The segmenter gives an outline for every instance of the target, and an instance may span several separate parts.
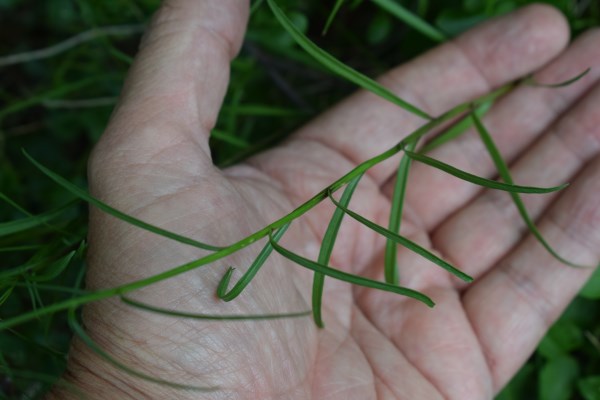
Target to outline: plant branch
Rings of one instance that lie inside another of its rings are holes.
[[[215,251],[205,256],[152,276],[116,287],[94,292],[57,303],[0,321],[0,331],[45,315],[79,306],[87,303],[125,294],[133,291],[182,274],[205,265],[215,262],[244,248],[269,235],[274,231],[293,221],[306,213],[336,191],[374,166],[390,158],[404,150],[406,144],[417,140],[428,133],[433,129],[469,110],[473,106],[497,97],[506,93],[514,88],[515,84],[510,83],[470,103],[464,103],[428,122],[406,137],[393,147],[370,159],[363,162],[328,186],[291,212],[278,220],[233,244]],[[128,219],[132,218],[93,198],[83,190],[79,189],[71,192],[86,201],[99,207],[110,213],[118,213],[120,219],[123,215]],[[57,180],[54,173],[31,158],[29,159],[45,174],[49,176],[62,186],[73,186],[64,179]],[[186,238],[191,246],[199,243]],[[171,236],[175,234],[168,232]]]
[[[70,38],[51,46],[45,48],[22,53],[13,54],[0,57],[0,67],[1,67],[43,59],[49,58],[55,56],[81,44],[103,36],[121,36],[141,33],[146,26],[142,24],[136,24],[134,25],[128,25],[110,26],[91,29],[80,33]]]

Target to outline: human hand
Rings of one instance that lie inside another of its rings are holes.
[[[198,386],[219,386],[218,391],[200,394],[205,398],[268,399],[488,399],[501,389],[532,352],[539,340],[591,273],[559,264],[526,232],[508,195],[479,188],[417,163],[411,171],[401,233],[420,244],[435,250],[477,280],[468,287],[409,251],[399,250],[402,284],[430,295],[438,304],[433,310],[412,299],[326,279],[323,310],[326,329],[318,329],[309,318],[226,322],[190,320],[148,313],[110,299],[85,306],[84,321],[89,335],[122,362],[145,373],[171,381]],[[284,215],[360,163],[393,145],[424,122],[369,93],[359,92],[303,128],[280,146],[223,171],[213,167],[207,142],[228,83],[228,65],[241,44],[249,4],[238,0],[171,0],[163,6],[143,42],[118,107],[90,162],[91,193],[118,209],[150,223],[206,243],[227,246]],[[522,196],[544,235],[564,257],[582,264],[596,264],[600,255],[600,158],[600,117],[595,106],[600,101],[598,31],[586,34],[565,50],[569,31],[562,17],[546,6],[533,6],[490,22],[384,75],[380,82],[434,116],[535,70],[539,82],[559,82],[592,66],[592,71],[575,85],[557,90],[521,86],[500,100],[484,119],[505,158],[511,161],[515,182],[552,186],[569,180],[573,184],[560,195]],[[245,291],[234,301],[226,304],[215,297],[215,289],[229,264],[244,269],[257,253],[256,245],[219,262],[137,291],[132,296],[145,303],[183,311],[217,314],[269,314],[309,309],[312,274],[274,254]],[[132,227],[96,210],[91,210],[88,288],[93,289],[112,287],[146,277],[201,256],[205,253]],[[198,399],[198,393],[173,389],[134,378],[100,359],[80,342],[74,341],[67,378],[92,398]],[[330,263],[348,272],[382,280],[384,238],[346,218]],[[386,226],[397,159],[380,163],[366,174],[352,201],[351,208],[371,220]],[[315,260],[333,205],[323,203],[293,225],[281,243],[292,250]],[[495,170],[476,134],[471,131],[430,155],[479,175],[494,178]]]

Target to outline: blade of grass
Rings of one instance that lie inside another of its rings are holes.
[[[426,154],[446,143],[458,137],[467,131],[473,124],[472,120],[469,115],[467,115],[457,123],[453,125],[447,130],[443,132],[439,135],[433,138],[424,146],[420,149],[419,153]],[[494,101],[491,100],[477,105],[474,111],[480,118],[485,115],[493,105]]]
[[[47,281],[53,279],[63,272],[67,267],[73,258],[77,251],[73,250],[63,257],[56,261],[52,263],[46,268],[43,271],[45,272],[42,274],[36,274],[32,276],[28,277],[28,280],[35,282],[40,282]]]
[[[32,214],[30,213],[6,195],[4,193],[0,192],[0,200],[2,200],[26,216],[32,216]]]
[[[496,167],[502,180],[509,184],[513,183],[509,168],[502,157],[489,132],[481,120],[477,115],[473,114],[471,117],[475,125],[476,129]],[[576,264],[565,259],[558,254],[549,244],[544,238],[529,215],[525,206],[518,193],[509,193],[522,218],[529,230],[543,247],[556,259],[562,263],[573,267],[582,268],[586,268],[586,266]]]
[[[345,1],[346,0],[336,0],[336,2],[329,15],[322,31],[322,36],[326,35],[335,17],[339,11],[339,10]]]
[[[0,296],[0,306],[9,298],[11,294],[14,289],[14,286],[11,286],[7,289]]]
[[[219,284],[217,290],[217,296],[221,299],[228,302],[237,297],[251,281],[274,250],[269,240],[252,264],[240,279],[229,292],[226,291],[235,268],[230,267],[224,275]],[[287,230],[290,224],[288,223],[277,230],[273,236],[273,240],[278,242]]]
[[[525,80],[525,83],[532,86],[548,88],[559,88],[571,85],[581,79],[591,71],[591,68],[587,68],[586,70],[579,74],[562,82],[557,83],[553,84],[547,84],[539,83],[531,77]]]
[[[446,36],[439,30],[398,3],[392,0],[371,0],[377,5],[420,33],[434,41],[441,43],[447,40]]]
[[[277,4],[274,0],[266,0],[277,19],[285,29],[302,48],[328,69],[344,78],[402,108],[407,111],[427,120],[434,119],[424,111],[402,99],[389,90],[378,83],[374,80],[364,75],[343,63],[319,47],[298,30]]]
[[[398,167],[392,200],[388,226],[388,230],[395,233],[399,233],[400,229],[405,193],[411,160],[408,156],[403,155],[401,159]],[[386,244],[384,262],[384,270],[385,282],[397,285],[399,282],[399,273],[397,263],[397,243],[387,237]],[[406,144],[406,149],[413,150],[416,146],[416,141]],[[348,206],[340,202],[342,206],[346,207]]]
[[[25,281],[25,286],[28,292],[29,297],[32,309],[35,311],[39,308],[37,306],[38,304],[39,294],[32,283],[29,281]]]
[[[55,173],[38,162],[25,151],[23,150],[24,155],[28,158],[31,163],[35,166],[43,173],[59,185],[74,195],[107,213],[126,222],[143,229],[179,242],[210,251],[217,251],[222,248],[202,243],[197,241],[177,234],[152,225],[137,219],[113,208],[88,194],[85,190],[81,189]]]
[[[90,292],[86,290],[69,287],[37,283],[36,286],[38,290],[50,291],[77,294],[83,295],[84,294],[89,294]],[[28,285],[24,282],[15,282],[12,284],[16,287],[25,287]]]
[[[68,209],[77,203],[77,201],[72,201],[56,209],[37,215],[8,222],[0,223],[0,237],[6,236],[28,230],[45,224],[60,216]]]
[[[15,276],[20,275],[40,265],[44,264],[48,260],[39,260],[41,259],[36,260],[32,258],[31,260],[19,266],[4,270],[0,272],[0,282],[1,282],[11,277]]]
[[[100,75],[102,76],[89,77],[73,83],[68,83],[58,87],[36,95],[30,96],[23,100],[11,104],[11,105],[0,110],[0,120],[13,113],[18,112],[40,103],[48,99],[66,95],[67,94],[84,88],[93,84],[112,77],[118,78],[116,75]]]
[[[122,25],[120,26],[109,26],[91,29],[80,33],[54,45],[44,48],[0,57],[0,67],[3,67],[15,64],[24,63],[56,56],[57,55],[83,43],[96,39],[103,36],[112,35],[129,35],[143,32],[144,25]]]
[[[6,202],[14,208],[20,212],[28,217],[34,217],[34,215],[19,205],[14,201],[4,194],[0,192],[0,199]],[[73,236],[73,233],[71,232],[55,226],[49,223],[49,221],[44,221],[42,224],[48,228],[56,232],[62,233],[65,237]],[[65,205],[65,207],[76,204],[79,201],[75,200]]]
[[[43,246],[40,244],[25,244],[21,246],[0,247],[0,253],[8,253],[24,251],[35,250],[36,250]]]
[[[13,246],[0,248],[0,253],[7,252],[19,252],[23,251],[36,250],[43,246],[39,244],[31,244],[29,245]]]
[[[250,9],[250,15],[253,15],[260,7],[264,1],[265,0],[255,0]]]
[[[220,140],[229,144],[235,147],[238,147],[243,149],[249,147],[250,145],[248,142],[238,137],[230,135],[229,133],[220,130],[214,129],[211,132],[210,136],[215,139]]]
[[[280,117],[307,115],[307,111],[298,110],[291,108],[276,107],[262,104],[241,104],[234,106],[235,110],[230,106],[226,105],[222,107],[221,111],[226,113],[235,111],[238,115],[251,116]]]
[[[430,261],[446,270],[462,280],[466,282],[472,282],[473,278],[455,267],[414,242],[402,236],[390,231],[383,227],[378,225],[343,206],[330,194],[330,198],[333,203],[351,217],[374,231],[399,244],[420,255]]]
[[[503,183],[491,180],[474,175],[461,170],[442,162],[418,153],[405,150],[405,154],[414,160],[418,161],[443,171],[458,178],[486,188],[495,189],[511,192],[526,193],[548,193],[561,190],[568,186],[568,184],[564,184],[556,187],[545,188],[537,187],[521,186],[512,184]]]
[[[317,261],[319,264],[328,265],[338,234],[344,214],[339,208],[336,208],[333,214],[327,229],[323,237]],[[312,297],[312,309],[314,322],[320,328],[324,328],[324,324],[322,318],[322,299],[325,275],[316,271],[313,278]],[[363,175],[361,174],[352,180],[346,187],[341,197],[340,203],[346,206],[349,204],[353,194],[359,182]]]
[[[300,312],[257,315],[217,315],[193,313],[184,312],[157,307],[133,300],[121,295],[121,299],[124,303],[147,311],[169,316],[205,320],[235,321],[242,320],[266,320],[301,317],[307,316],[311,314],[311,310]]]
[[[130,375],[147,381],[177,389],[201,391],[205,392],[217,390],[219,387],[201,387],[176,383],[150,376],[129,367],[117,360],[105,351],[93,340],[87,335],[82,327],[77,320],[75,311],[72,307],[68,313],[68,323],[73,332],[93,351],[102,358],[117,368]]]
[[[429,297],[418,291],[373,280],[356,275],[347,273],[321,264],[305,258],[286,249],[273,242],[273,248],[281,255],[297,264],[313,271],[318,272],[339,280],[361,286],[380,290],[398,294],[416,299],[433,308],[435,304]]]

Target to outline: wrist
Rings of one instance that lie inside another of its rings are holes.
[[[71,347],[66,371],[59,381],[47,395],[45,400],[78,400],[82,398],[95,400],[116,398],[125,400],[145,398],[154,398],[140,384],[135,377],[132,377],[103,359],[78,339],[74,338]]]

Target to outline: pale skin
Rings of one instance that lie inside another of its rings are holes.
[[[309,317],[269,321],[207,322],[152,314],[109,300],[85,306],[84,320],[88,334],[121,362],[152,376],[184,384],[220,388],[208,393],[177,390],[133,378],[102,360],[78,341],[74,341],[66,380],[80,388],[90,399],[474,399],[490,399],[508,382],[593,271],[560,265],[528,234],[507,194],[489,192],[417,163],[411,171],[402,234],[439,253],[476,279],[468,286],[407,250],[399,249],[401,285],[425,292],[438,303],[432,310],[412,299],[327,279],[323,301],[324,329],[318,329]],[[148,222],[204,242],[222,246],[233,243],[281,217],[358,164],[394,145],[424,121],[370,94],[359,92],[294,133],[286,142],[227,170],[217,170],[211,160],[207,141],[228,84],[228,65],[242,44],[248,12],[246,0],[171,0],[164,3],[143,41],[117,109],[90,162],[91,193],[111,205]],[[502,99],[484,119],[519,184],[552,186],[571,181],[571,185],[559,194],[522,196],[546,239],[565,257],[580,264],[597,265],[600,255],[600,118],[597,108],[600,97],[600,31],[588,32],[568,46],[568,28],[561,14],[546,6],[532,6],[492,21],[384,75],[380,82],[434,116],[531,72],[541,82],[560,82],[590,67],[592,72],[574,85],[560,89],[520,87]],[[157,306],[191,312],[221,314],[294,312],[310,309],[311,273],[275,254],[241,296],[227,304],[215,298],[216,286],[229,264],[245,270],[262,246],[258,244],[229,258],[131,294],[135,299]],[[94,289],[111,287],[152,275],[201,256],[206,252],[152,235],[92,209],[91,215],[88,287]],[[357,223],[345,220],[331,262],[335,268],[382,280],[384,239]],[[350,208],[381,225],[386,225],[397,157],[370,169],[357,191]],[[294,224],[281,244],[314,260],[334,206],[326,201]],[[475,132],[470,132],[430,155],[481,176],[495,178],[495,170]],[[50,398],[71,398],[69,392],[57,387]]]

